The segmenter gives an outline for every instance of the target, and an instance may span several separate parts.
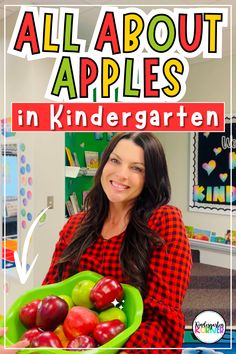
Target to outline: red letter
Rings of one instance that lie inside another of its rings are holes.
[[[32,54],[37,54],[40,52],[39,47],[36,30],[34,20],[33,13],[31,12],[25,12],[19,32],[14,49],[18,51],[22,51],[22,49],[25,43],[30,43],[31,51]]]
[[[96,80],[98,72],[97,64],[91,59],[89,58],[81,58],[80,61],[80,97],[88,97],[88,86],[94,82]]]
[[[155,66],[159,65],[159,59],[157,58],[145,58],[144,61],[144,97],[159,97],[159,89],[155,89],[155,91],[152,87],[152,83],[153,81],[157,81],[158,75],[157,73],[152,73],[152,67]]]
[[[95,50],[102,51],[105,43],[111,43],[112,51],[113,54],[119,54],[120,52],[119,42],[117,33],[116,29],[116,25],[115,21],[114,14],[110,12],[106,12],[97,41],[95,46]]]
[[[180,33],[179,34],[179,38],[180,44],[184,51],[188,52],[192,52],[196,51],[199,47],[201,43],[202,35],[202,14],[195,14],[194,17],[194,30],[193,39],[191,43],[189,43],[187,33],[188,35],[187,20],[187,14],[180,14],[179,17],[179,29]]]

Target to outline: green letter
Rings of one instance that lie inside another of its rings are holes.
[[[77,98],[76,88],[74,79],[73,74],[73,72],[70,58],[68,57],[62,57],[62,59],[56,76],[54,85],[52,91],[52,95],[59,96],[60,94],[61,88],[67,88],[69,98],[72,99]]]
[[[140,95],[140,90],[132,87],[133,69],[134,59],[128,58],[125,60],[125,64],[124,79],[125,79],[124,84],[124,96],[127,97],[139,97]]]
[[[153,17],[150,22],[148,26],[147,32],[148,34],[148,40],[149,44],[154,51],[159,52],[167,52],[172,46],[175,40],[176,33],[174,21],[168,16],[164,14],[160,14]],[[155,31],[156,33],[156,28],[159,23],[163,23],[166,25],[167,31],[167,37],[164,43],[161,44],[157,42]]]

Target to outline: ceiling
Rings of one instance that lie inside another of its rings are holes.
[[[66,1],[66,0],[21,0],[8,1],[4,0],[0,0],[0,21],[4,16],[4,5],[6,5],[6,17],[18,10],[14,5],[47,5],[64,5],[71,6],[69,5],[78,6],[83,6],[90,5],[90,11],[93,11],[93,7],[101,5],[124,6],[133,6],[129,0],[70,0]],[[192,0],[183,0],[183,2],[180,0],[146,0],[148,1],[142,0],[135,0],[134,6],[139,5],[153,5],[151,6],[160,5],[166,6],[169,5],[177,5],[175,6],[188,5],[186,6],[195,5],[196,7],[196,1]],[[222,5],[229,5],[234,3],[234,0],[229,1],[227,0],[201,0],[199,5],[215,5],[216,7]],[[83,11],[83,9],[80,10]]]
[[[82,30],[86,35],[90,36],[93,29],[91,25],[96,23],[99,11],[99,5],[127,6],[132,6],[132,2],[128,0],[66,0],[29,0],[22,0],[8,1],[0,0],[0,20],[4,20],[4,4],[5,6],[6,17],[7,17],[19,11],[19,6],[23,4],[26,5],[33,5],[50,6],[54,5],[79,6],[80,10],[80,23]],[[150,12],[149,4],[153,8],[158,5],[165,7],[168,5],[174,5],[179,6],[183,5],[187,6],[196,5],[196,0],[147,0],[134,0],[134,6],[143,5],[142,8],[145,12]],[[228,1],[226,0],[201,0],[200,2],[201,6],[208,5],[219,7],[222,5],[231,5],[235,4],[235,0]],[[230,30],[228,28],[223,30],[223,54],[230,54]],[[232,43],[236,43],[236,6],[233,6],[233,25],[232,29],[233,37]],[[236,53],[236,46],[233,47],[233,52]],[[88,19],[88,11],[89,13],[89,22]]]

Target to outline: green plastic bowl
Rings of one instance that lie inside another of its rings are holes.
[[[6,326],[8,329],[6,336],[6,345],[9,346],[18,341],[26,330],[26,328],[21,323],[18,315],[21,307],[35,299],[42,299],[48,295],[62,295],[60,294],[70,295],[73,288],[78,281],[88,279],[96,282],[103,277],[97,273],[89,271],[83,271],[65,280],[58,283],[47,285],[28,291],[15,302],[7,313],[6,318]],[[125,330],[110,341],[99,347],[94,349],[82,351],[80,353],[98,354],[101,353],[117,353],[122,347],[131,335],[137,330],[141,323],[143,311],[143,303],[142,298],[138,290],[132,286],[126,284],[122,284],[124,291],[124,311],[127,317],[127,326]],[[48,353],[52,354],[67,353],[72,353],[77,354],[80,352],[56,348],[44,349],[46,348],[27,348],[20,351],[22,353],[34,353],[41,354]],[[4,327],[4,321],[0,321],[0,327]],[[0,340],[0,345],[4,343],[3,336]]]

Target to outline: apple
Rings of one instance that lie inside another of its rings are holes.
[[[96,348],[97,346],[95,340],[90,336],[85,335],[81,335],[70,341],[67,347],[68,348],[72,349],[72,347],[74,351],[81,351],[85,348]]]
[[[125,312],[118,308],[114,307],[103,311],[98,315],[99,317],[100,322],[110,321],[111,320],[117,319],[119,320],[125,324],[127,324],[127,318]]]
[[[36,327],[36,316],[39,303],[40,305],[41,300],[37,299],[25,305],[20,309],[19,316],[20,320],[25,327],[27,328],[31,328]]]
[[[63,330],[63,325],[59,325],[55,330],[54,332],[60,340],[63,347],[67,347],[68,343],[69,343],[69,339],[66,336]]]
[[[118,302],[122,299],[124,294],[123,289],[120,283],[114,278],[110,276],[106,276],[102,278],[95,284],[95,285],[91,291],[90,295],[90,299],[93,304],[94,304],[95,308],[99,310],[103,310],[105,309],[113,306],[112,302],[116,299]]]
[[[21,340],[27,339],[30,342],[30,344],[33,339],[34,338],[43,332],[41,331],[43,330],[39,330],[41,329],[34,327],[36,328],[31,328],[25,332],[21,338]]]
[[[90,280],[81,280],[76,284],[72,290],[71,297],[75,305],[83,306],[88,308],[92,308],[93,306],[93,304],[90,299],[90,293],[95,284],[96,283]]]
[[[71,309],[70,309],[64,321],[63,325],[63,329],[65,334],[69,339],[73,339],[80,335],[88,335],[92,333],[95,327],[99,322],[98,316],[91,310],[85,307],[79,306],[75,306]]]
[[[69,309],[71,309],[74,305],[74,301],[73,303],[72,298],[68,295],[63,294],[58,296],[63,299],[63,300],[67,302]]]
[[[93,332],[93,336],[96,341],[100,344],[102,345],[108,342],[109,341],[124,330],[125,329],[125,325],[119,320],[111,320],[113,321],[108,321],[100,323],[96,326]]]
[[[62,348],[62,345],[60,340],[56,335],[54,332],[46,331],[47,332],[43,332],[33,339],[31,343],[31,348],[42,347],[47,347]]]
[[[36,318],[36,326],[46,331],[54,331],[57,327],[57,326],[63,322],[68,312],[68,306],[67,302],[57,296],[51,295],[46,297],[41,301],[41,302],[38,307]]]

